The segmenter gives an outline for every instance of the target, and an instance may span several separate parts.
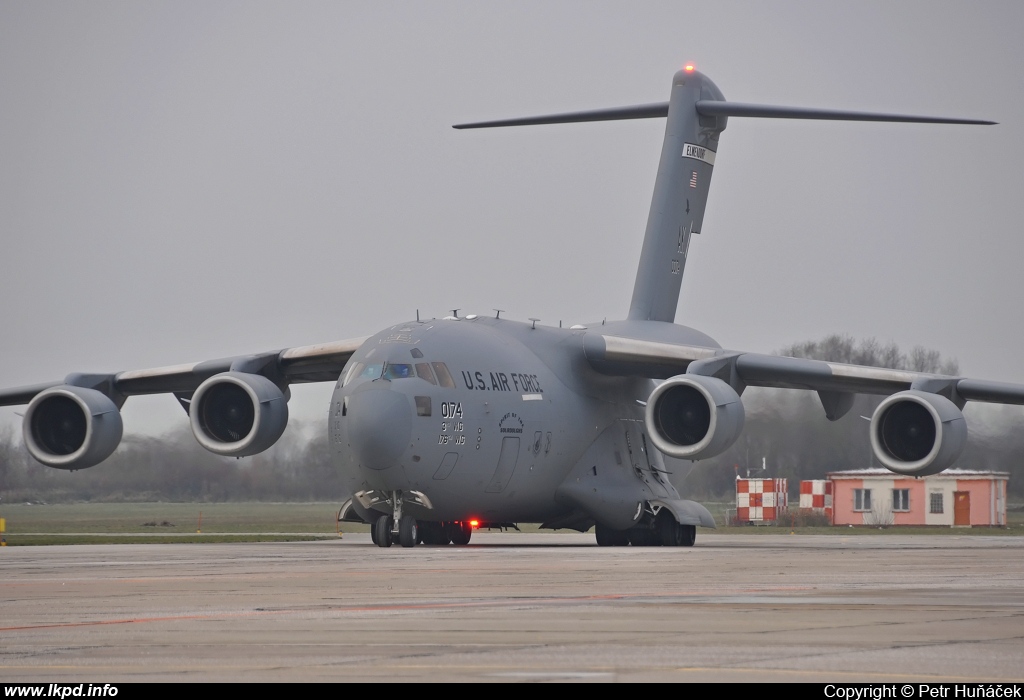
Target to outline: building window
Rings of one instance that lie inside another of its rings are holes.
[[[871,500],[871,489],[854,489],[854,511],[869,511],[872,509]]]
[[[944,512],[943,503],[943,494],[940,492],[930,493],[930,513],[935,514],[941,514]]]
[[[909,500],[909,489],[893,489],[892,494],[892,511],[910,511]]]

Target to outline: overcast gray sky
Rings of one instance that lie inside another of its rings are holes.
[[[1024,112],[1024,3],[1014,2],[366,2],[0,2],[0,312],[0,386],[57,380],[69,372],[135,369],[365,335],[411,317],[506,309],[509,318],[575,323],[626,315],[664,132],[663,119],[460,132],[449,125],[463,121],[664,101],[675,70],[691,61],[735,101],[987,118],[1001,122],[993,127],[827,123],[732,119],[721,140],[703,232],[691,245],[677,319],[710,334],[726,347],[765,352],[834,332],[939,349],[971,376],[1024,382],[1022,313]],[[126,431],[186,425],[186,415],[167,396],[131,399],[125,409]],[[292,410],[301,417],[321,417],[330,388],[299,389]]]

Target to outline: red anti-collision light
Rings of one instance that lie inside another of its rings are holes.
[[[688,72],[691,72],[695,70],[695,68],[693,64],[688,64],[684,66],[684,70]]]
[[[469,521],[471,528],[476,529],[479,527],[479,521],[474,519]]]

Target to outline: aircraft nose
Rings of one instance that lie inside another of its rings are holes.
[[[409,445],[412,432],[412,413],[408,397],[386,388],[375,387],[352,394],[348,399],[349,442],[361,465],[374,470],[383,470],[392,466]]]

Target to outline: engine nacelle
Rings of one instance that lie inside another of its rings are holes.
[[[744,423],[744,410],[738,394],[729,384],[717,378],[687,374],[670,378],[655,389],[648,400],[645,418],[647,429],[654,443],[664,454],[680,459],[697,460],[713,457],[727,449],[738,439]]]
[[[260,375],[232,371],[213,376],[202,383],[192,397],[189,412],[192,431],[201,446],[216,454],[239,457],[256,454],[270,447],[280,438],[288,422],[287,400],[281,389],[268,379]]]
[[[962,413],[951,401],[940,395],[913,390],[909,390],[889,396],[879,404],[871,419],[870,432],[871,445],[875,456],[885,467],[896,473],[913,476],[925,476],[938,473],[950,466],[962,452],[967,440],[967,427]]]
[[[26,446],[32,457],[48,467],[69,470],[83,469],[96,465],[109,457],[119,444],[124,429],[118,407],[105,394],[92,389],[64,385],[48,389],[36,395],[29,404],[24,416],[23,433]]]

